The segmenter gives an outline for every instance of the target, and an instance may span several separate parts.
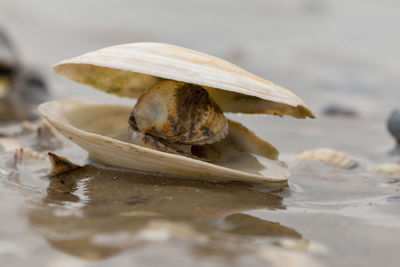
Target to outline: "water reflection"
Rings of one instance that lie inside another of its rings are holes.
[[[240,212],[255,209],[284,209],[282,198],[273,192],[265,193],[253,187],[234,183],[223,183],[159,177],[151,175],[100,169],[89,165],[52,178],[47,189],[47,193],[42,202],[29,212],[29,223],[40,231],[51,246],[60,251],[89,260],[97,260],[109,257],[125,250],[144,246],[154,238],[162,238],[167,233],[179,238],[191,241],[208,242],[215,240],[235,241],[241,238],[257,237],[285,237],[301,239],[301,235],[295,230],[277,223],[260,219]]]

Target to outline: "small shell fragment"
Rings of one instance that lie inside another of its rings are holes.
[[[79,168],[80,166],[75,164],[71,162],[67,159],[65,157],[59,156],[53,153],[49,152],[48,154],[50,162],[52,166],[52,168],[49,174],[49,176],[53,176]]]
[[[310,160],[321,161],[330,165],[346,169],[350,169],[355,168],[358,164],[352,157],[341,151],[336,150],[328,148],[317,148],[319,149],[307,150],[302,152],[295,157],[295,160],[300,161],[306,160]]]
[[[368,170],[370,171],[379,173],[384,175],[393,176],[400,176],[400,164],[396,163],[385,163],[369,167]]]

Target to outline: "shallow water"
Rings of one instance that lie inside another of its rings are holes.
[[[0,3],[0,22],[15,39],[24,61],[41,71],[51,87],[52,97],[75,97],[125,103],[131,102],[110,97],[52,75],[47,67],[59,60],[112,44],[140,41],[159,41],[173,43],[207,52],[229,60],[253,72],[292,89],[317,112],[317,120],[298,120],[287,118],[228,115],[239,121],[281,150],[280,159],[289,163],[291,174],[288,186],[280,190],[246,184],[209,182],[156,176],[144,173],[117,171],[86,162],[86,153],[71,144],[53,151],[86,166],[52,179],[46,176],[50,165],[45,157],[29,153],[15,166],[14,150],[0,150],[0,266],[132,266],[228,266],[399,266],[398,254],[400,235],[400,177],[377,174],[368,170],[369,166],[385,162],[400,162],[399,156],[389,154],[395,143],[385,130],[385,119],[392,108],[398,107],[400,93],[398,89],[399,49],[399,3],[393,0],[360,0],[320,1],[306,0],[228,2],[205,1],[184,4],[179,1],[114,2],[88,1],[43,1],[39,4],[21,0],[5,0]],[[7,101],[0,103],[0,136],[17,139],[27,149],[49,151],[55,144],[37,140],[35,133],[26,124],[21,131],[21,119],[34,118],[35,114],[22,108],[20,102]],[[312,161],[296,162],[292,159],[300,150],[329,146],[352,155],[359,164],[356,168],[347,170]],[[324,116],[322,111],[330,104],[341,105],[356,112],[354,116]]]
[[[15,131],[13,137],[25,142],[25,150],[19,160],[15,159],[15,151],[2,151],[0,158],[1,208],[3,214],[0,251],[1,260],[9,266],[27,264],[57,266],[64,264],[75,266],[98,266],[131,262],[153,266],[187,264],[198,266],[245,265],[254,266],[263,265],[283,266],[288,261],[300,266],[355,265],[367,262],[373,267],[384,258],[387,266],[395,266],[397,261],[394,256],[398,247],[400,218],[399,213],[400,177],[387,177],[365,170],[371,163],[366,159],[355,157],[360,166],[354,169],[342,169],[319,162],[307,161],[295,163],[288,157],[292,174],[287,187],[276,190],[267,186],[236,183],[227,183],[175,178],[130,171],[122,172],[92,163],[81,168],[51,178],[47,176],[51,167],[47,158],[28,151],[29,147],[40,150],[35,132],[19,131],[20,125],[8,126],[8,133]],[[63,149],[54,151],[80,164],[85,162],[85,152],[68,142]]]

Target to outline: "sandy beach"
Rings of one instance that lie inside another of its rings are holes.
[[[291,175],[287,186],[276,190],[263,186],[159,177],[153,174],[106,169],[87,161],[85,151],[68,142],[60,149],[49,149],[38,143],[35,133],[36,121],[28,126],[21,121],[7,120],[11,108],[1,101],[0,136],[16,139],[25,148],[38,153],[15,165],[14,148],[5,149],[6,140],[0,143],[0,266],[7,266],[153,266],[398,266],[400,258],[397,253],[400,235],[400,176],[383,174],[373,171],[374,166],[384,163],[400,163],[400,156],[390,153],[396,144],[386,129],[386,121],[391,111],[400,108],[399,71],[400,43],[400,3],[394,0],[344,1],[290,0],[278,1],[205,1],[197,2],[177,1],[41,1],[3,0],[0,4],[0,28],[6,31],[18,51],[18,58],[25,67],[38,73],[47,84],[51,99],[78,97],[103,102],[134,105],[134,100],[111,96],[58,76],[49,67],[61,60],[111,45],[146,41],[170,43],[208,53],[229,61],[255,74],[289,88],[304,100],[315,112],[317,119],[298,120],[289,117],[238,115],[228,113],[227,118],[236,119],[280,150],[280,159],[288,163]],[[358,165],[351,169],[340,168],[317,161],[295,161],[295,157],[303,150],[326,147],[346,152]],[[51,180],[46,175],[50,165],[45,156],[48,151],[55,151],[84,167]],[[6,52],[0,49],[0,59],[6,58]],[[30,108],[37,115],[36,105]]]

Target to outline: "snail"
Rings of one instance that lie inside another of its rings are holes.
[[[87,151],[91,160],[110,166],[160,173],[167,176],[186,176],[214,180],[253,182],[261,182],[279,186],[286,182],[289,175],[286,164],[278,159],[278,150],[239,123],[225,117],[224,112],[259,114],[289,115],[298,118],[315,118],[314,114],[301,99],[289,90],[250,73],[226,61],[203,53],[173,45],[158,43],[134,43],[105,48],[63,61],[53,66],[55,72],[70,79],[118,96],[133,98],[137,98],[136,105],[105,104],[75,99],[60,100],[43,103],[39,108],[42,115],[60,132]]]
[[[228,133],[228,123],[223,113],[216,103],[210,98],[206,90],[200,86],[168,80],[156,84],[144,92],[144,93],[138,100],[128,119],[133,131],[133,142],[151,147],[160,150],[171,152],[182,152],[190,155],[191,145],[200,145],[211,144],[224,138]]]

